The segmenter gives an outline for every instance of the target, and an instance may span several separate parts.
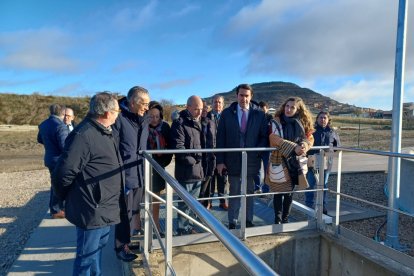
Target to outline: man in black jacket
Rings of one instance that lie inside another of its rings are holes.
[[[249,84],[242,84],[236,87],[237,102],[233,103],[222,112],[218,128],[216,143],[217,148],[241,148],[266,147],[268,143],[267,125],[264,112],[255,104],[251,100],[253,96],[253,90]],[[216,154],[217,171],[221,175],[228,173],[230,188],[230,196],[235,195],[240,195],[241,191],[241,152],[221,152]],[[261,152],[248,152],[247,169],[247,193],[250,194],[254,193],[254,176],[259,172],[261,157]],[[240,205],[240,198],[230,198],[228,212],[229,229],[235,229],[239,215]],[[246,226],[250,227],[254,226],[252,222],[253,218],[253,208],[254,198],[248,196],[246,210]]]
[[[200,120],[203,107],[203,103],[200,97],[196,96],[190,96],[187,101],[187,108],[180,112],[179,118],[173,122],[171,129],[172,149],[200,149],[205,148],[205,143]],[[204,179],[204,174],[202,165],[203,153],[181,153],[175,155],[175,177],[180,184],[195,198],[199,197],[202,180]],[[194,232],[189,220],[179,214],[178,217],[178,234],[181,235],[190,234]],[[189,215],[190,211],[185,202],[178,202],[178,208]]]
[[[73,275],[102,275],[101,260],[102,250],[108,241],[110,226],[120,223],[120,205],[125,203],[123,196],[124,182],[124,176],[122,170],[122,160],[120,156],[116,139],[113,135],[111,126],[115,121],[120,111],[116,96],[107,92],[98,93],[91,98],[88,116],[68,136],[63,153],[59,159],[52,176],[52,184],[58,196],[66,201],[65,210],[67,219],[76,226],[77,236],[77,245],[76,256],[74,264]]]

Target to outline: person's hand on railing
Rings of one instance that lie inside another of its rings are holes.
[[[226,166],[224,165],[226,164],[217,164],[216,168],[218,173],[218,174],[222,176],[222,175],[226,174],[227,170]]]

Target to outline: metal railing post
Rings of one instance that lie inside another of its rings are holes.
[[[146,211],[145,210],[144,219],[144,230],[146,234],[144,237],[144,254],[148,254],[152,245],[152,234],[150,236],[150,229],[152,229],[149,216],[150,206],[150,196],[149,194],[145,192],[144,195],[144,201],[145,199],[144,207]],[[150,172],[151,168],[149,163],[147,159],[144,158],[144,178],[145,190],[150,190],[150,186],[151,176]]]
[[[407,1],[401,0],[399,2],[398,14],[397,35],[394,76],[393,105],[391,139],[391,144],[390,151],[392,152],[401,153],[401,148],[402,114],[404,89],[405,59],[407,15]],[[389,188],[389,199],[388,204],[390,208],[397,209],[398,207],[398,202],[400,186],[400,158],[393,157],[389,159]],[[385,243],[389,246],[397,249],[401,248],[398,237],[398,228],[399,214],[388,210],[387,217],[387,230]]]
[[[337,184],[336,193],[337,191],[336,200],[335,220],[336,235],[337,234],[339,234],[339,226],[340,206],[340,195],[341,187],[342,159],[342,155],[343,151],[339,149],[338,158],[337,178]]]
[[[246,198],[247,192],[247,153],[246,151],[242,151],[242,161],[241,182],[241,195],[243,195],[241,198],[241,221],[240,223],[241,227],[240,229],[241,233],[241,237],[244,241],[246,238],[246,230],[245,232],[246,225],[246,221],[247,215],[246,217],[247,201],[247,196]]]
[[[171,272],[169,267],[168,264],[172,264],[172,255],[173,233],[173,207],[172,209],[173,203],[173,189],[167,181],[166,184],[166,208],[165,229],[165,247],[166,251],[165,262],[165,275],[171,275]]]
[[[322,227],[323,222],[322,218],[323,210],[323,200],[324,190],[320,190],[324,188],[324,170],[325,172],[324,163],[324,151],[325,150],[321,149],[319,151],[319,155],[316,157],[320,160],[317,160],[317,161],[319,165],[318,171],[319,169],[319,177],[317,185],[316,202],[315,206],[317,223],[318,229],[321,229]]]

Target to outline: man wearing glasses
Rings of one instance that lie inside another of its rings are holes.
[[[67,138],[64,149],[57,163],[52,176],[52,184],[59,198],[65,201],[66,219],[76,226],[77,240],[76,258],[74,262],[73,275],[102,275],[102,250],[107,244],[111,225],[119,224],[120,220],[120,210],[126,209],[124,195],[121,191],[124,187],[124,179],[122,169],[122,161],[118,148],[118,144],[111,128],[119,114],[119,109],[116,95],[102,91],[91,98],[88,115],[79,125],[76,131],[71,132]]]
[[[67,127],[70,133],[74,128],[75,126],[74,120],[75,118],[74,112],[72,108],[66,107],[64,116],[63,121]]]
[[[141,227],[140,212],[140,204],[143,198],[144,186],[143,157],[138,152],[146,149],[149,131],[149,118],[146,114],[149,105],[150,99],[148,91],[144,88],[139,86],[134,86],[129,91],[126,97],[119,100],[119,104],[121,112],[113,128],[119,137],[119,148],[124,165],[125,177],[125,193],[128,210],[126,214],[121,214],[121,223],[116,226],[116,235],[115,233],[117,257],[124,261],[133,261],[137,256],[130,249],[138,249],[139,245],[130,245],[130,239],[131,235],[142,235],[143,231]]]

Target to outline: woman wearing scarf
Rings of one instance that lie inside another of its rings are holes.
[[[278,147],[271,153],[269,165],[265,181],[269,186],[271,192],[292,192],[296,185],[307,186],[306,175],[307,166],[299,163],[301,158],[305,158],[307,152],[313,144],[313,138],[312,134],[314,130],[312,117],[302,99],[298,97],[291,97],[286,100],[275,114],[272,124],[272,132],[269,136],[270,147]],[[275,194],[273,202],[275,213],[275,224],[287,223],[291,208],[292,200],[292,193],[286,193],[284,194]],[[276,180],[268,175],[277,167],[281,167],[280,173]]]
[[[159,103],[155,101],[151,101],[149,104],[149,108],[148,113],[150,117],[148,143],[147,148],[150,149],[156,150],[169,148],[170,138],[170,127],[167,122],[163,121],[163,108]],[[152,172],[152,191],[158,195],[160,195],[160,192],[165,189],[166,184],[164,179],[159,175],[157,171],[153,169]],[[172,159],[172,154],[154,154],[153,158],[164,168],[169,165]],[[159,221],[159,204],[155,202],[153,205],[153,217],[159,232],[163,238],[165,233],[161,232]]]

